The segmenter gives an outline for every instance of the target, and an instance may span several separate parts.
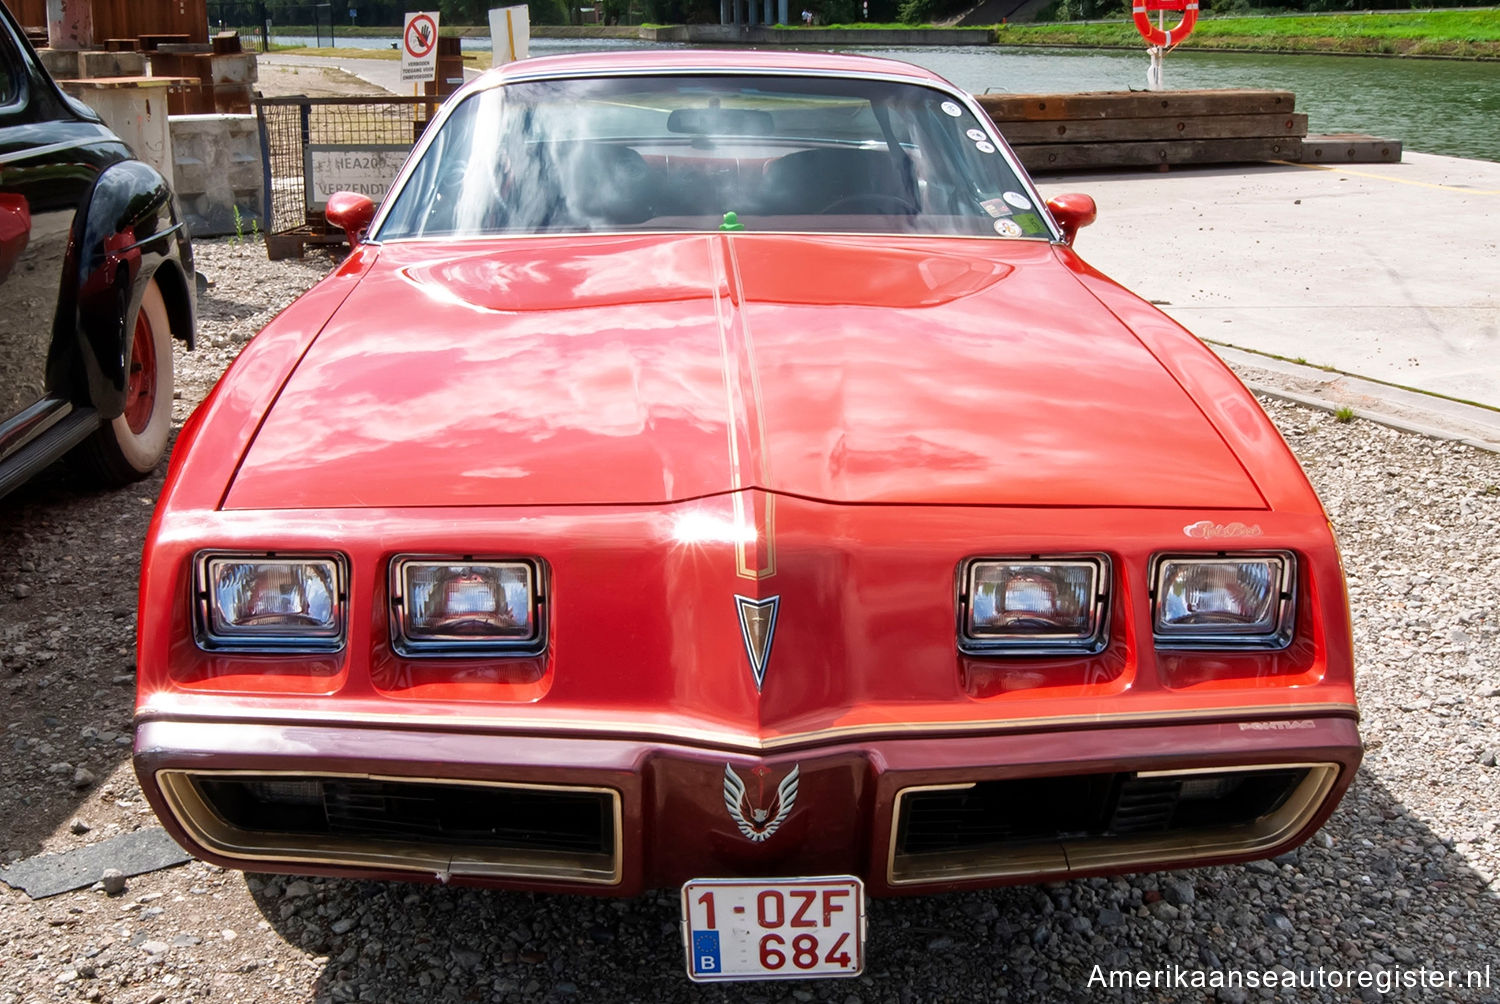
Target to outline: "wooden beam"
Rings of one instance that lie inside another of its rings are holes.
[[[1183,117],[1105,119],[1045,122],[1002,122],[997,124],[1004,137],[1014,146],[1041,143],[1110,142],[1182,139],[1222,139],[1278,137],[1298,137],[1306,134],[1308,118],[1304,113],[1258,115],[1210,115]]]
[[[1402,141],[1382,138],[1361,134],[1308,135],[1303,141],[1301,163],[1400,163],[1402,156]]]
[[[984,94],[975,96],[976,100],[996,122],[1166,117],[1182,117],[1202,115],[1234,115],[1285,114],[1293,111],[1295,99],[1291,91],[1249,90],[1190,90],[1186,91],[1093,92],[1050,94]]]
[[[1015,148],[1017,155],[1028,170],[1034,172],[1065,170],[1249,162],[1275,160],[1298,161],[1302,159],[1302,139],[1290,138],[1215,139],[1151,142],[1084,143],[1032,145]]]

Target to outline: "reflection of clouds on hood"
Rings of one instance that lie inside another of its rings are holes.
[[[246,458],[232,504],[280,481],[290,504],[318,504],[331,495],[372,503],[374,495],[420,504],[660,499],[673,490],[695,495],[720,489],[727,480],[726,409],[719,325],[712,297],[715,272],[701,236],[666,247],[640,247],[637,254],[588,256],[575,249],[558,256],[539,255],[535,241],[418,264],[421,247],[394,250],[346,302],[292,376]],[[653,272],[665,279],[664,301],[634,305],[624,303],[627,282],[650,288]],[[442,296],[412,296],[413,286]]]
[[[715,284],[712,238],[703,235],[664,240],[660,238],[600,238],[597,243],[580,244],[578,239],[550,248],[545,256],[532,258],[487,248],[483,251],[402,268],[400,274],[435,299],[480,310],[501,311],[537,311],[698,298],[711,295]]]
[[[702,236],[503,240],[424,263],[433,246],[389,246],[295,370],[249,451],[228,502],[233,506],[657,503],[727,491],[736,484],[729,457],[733,429],[739,471],[763,473],[761,488],[839,501],[1258,506],[1260,496],[1212,426],[1150,352],[1070,277],[1060,282],[1046,245],[1008,245],[1002,262],[987,243],[972,269],[932,264],[942,241],[903,256],[852,238],[837,245],[782,237],[779,255],[739,256],[744,275],[727,274],[730,237]],[[872,271],[867,286],[914,287],[912,304],[809,303],[781,293],[804,287],[807,273]],[[712,295],[726,280],[760,294],[739,307]],[[1159,463],[1162,437],[1171,437],[1174,464]],[[445,299],[411,295],[414,286],[445,291]],[[1139,471],[1122,483],[1119,469]]]

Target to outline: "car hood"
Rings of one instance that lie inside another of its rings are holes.
[[[224,502],[228,508],[292,508],[663,503],[751,487],[836,502],[1263,508],[1262,497],[1222,438],[1159,361],[1077,281],[1049,245],[1025,240],[714,234],[531,238],[442,246],[417,242],[387,245],[293,372],[249,448]]]

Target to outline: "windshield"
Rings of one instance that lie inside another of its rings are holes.
[[[742,229],[776,231],[922,233],[1051,238],[1037,207],[973,114],[942,91],[919,85],[849,78],[706,76],[627,76],[519,82],[476,92],[454,109],[393,202],[376,239],[598,231]]]

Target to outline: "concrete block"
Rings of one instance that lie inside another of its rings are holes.
[[[238,208],[241,230],[249,231],[253,221],[264,232],[266,222],[261,218],[264,186],[260,140],[254,115],[201,114],[170,117],[175,160],[174,187],[192,233],[203,237],[236,233],[235,212]]]
[[[145,77],[126,78],[96,78],[84,81],[61,81],[63,88],[95,110],[107,126],[128,145],[136,157],[155,168],[165,177],[172,177],[174,160],[168,123],[168,82]]]
[[[80,54],[77,50],[70,50],[51,48],[38,49],[38,55],[43,65],[55,80],[76,79],[82,76]]]
[[[131,51],[86,51],[78,53],[81,76],[85,78],[124,77],[142,76],[146,74],[147,61],[143,53]]]
[[[251,84],[258,80],[257,55],[251,51],[241,53],[217,54],[212,57],[212,79],[214,84]]]

